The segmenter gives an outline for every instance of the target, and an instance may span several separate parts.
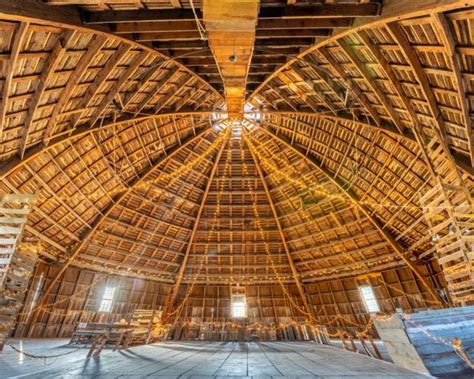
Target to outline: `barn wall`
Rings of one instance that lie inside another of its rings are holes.
[[[367,283],[372,286],[382,313],[393,313],[398,309],[409,313],[430,308],[439,308],[440,304],[432,299],[427,290],[409,268],[403,267],[395,269],[387,270],[377,274],[355,278],[348,278],[323,281],[307,284],[305,288],[311,303],[315,308],[322,323],[331,325],[333,331],[339,327],[355,332],[359,330],[369,322],[370,316],[367,312],[359,294],[359,285]],[[443,292],[446,285],[439,267],[432,261],[430,265],[421,265],[417,267],[434,288]],[[340,315],[339,319],[335,321],[336,315]]]
[[[112,322],[129,317],[135,308],[162,309],[172,286],[141,279],[122,277],[68,267],[64,276],[53,289],[45,302],[46,306],[38,310],[36,315],[30,311],[61,267],[40,262],[37,266],[30,284],[26,302],[18,320],[14,335],[18,337],[69,337],[79,322]],[[363,329],[370,317],[367,313],[359,295],[358,286],[362,281],[369,281],[373,287],[382,311],[392,313],[397,308],[410,312],[436,307],[423,287],[406,267],[383,272],[379,277],[337,279],[306,284],[305,288],[309,301],[322,324],[329,324],[332,332],[340,328],[354,332]],[[287,297],[279,284],[269,285],[253,285],[245,288],[248,307],[247,324],[256,323],[268,326],[286,324],[296,320],[302,322],[307,319],[296,307],[303,308],[295,285],[286,285],[286,289],[291,294],[292,302]],[[182,285],[175,303],[175,308],[183,304],[181,311],[178,316],[172,315],[180,322],[204,323],[215,322],[226,322],[231,320],[230,311],[231,285],[195,285],[184,303],[183,302],[190,287]],[[102,292],[106,285],[117,286],[118,290],[111,313],[98,312]],[[440,288],[445,284],[436,267],[429,270],[427,266],[419,267],[431,282],[436,282]]]
[[[14,335],[18,337],[24,336],[37,337],[69,337],[79,322],[115,322],[127,317],[137,308],[151,309],[155,307],[159,308],[163,306],[165,298],[169,293],[170,289],[169,285],[138,279],[114,276],[82,269],[68,268],[62,278],[55,286],[45,301],[45,306],[37,310],[37,316],[28,310],[34,308],[34,302],[41,297],[43,292],[60,269],[60,266],[53,266],[40,263],[36,268],[34,275],[31,281],[25,306],[20,315]],[[102,292],[107,285],[118,287],[111,313],[98,312]],[[32,321],[37,318],[33,325]]]

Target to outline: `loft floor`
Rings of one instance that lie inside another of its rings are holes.
[[[426,377],[385,362],[339,349],[307,342],[210,342],[169,342],[133,347],[127,350],[115,352],[108,350],[103,351],[100,359],[85,360],[86,350],[82,349],[60,358],[48,360],[46,366],[43,361],[25,358],[20,363],[18,355],[8,347],[0,355],[1,377],[46,378],[81,377],[91,378],[140,377],[179,378],[207,378],[211,377],[262,378],[284,377],[299,378],[340,378],[344,377],[363,378],[426,378]],[[66,340],[24,340],[23,345],[24,350],[36,354],[50,355],[74,350],[74,347],[65,347]]]

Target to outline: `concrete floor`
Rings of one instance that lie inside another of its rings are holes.
[[[401,378],[427,378],[425,376],[400,368],[392,364],[340,349],[307,342],[207,342],[169,342],[135,347],[121,351],[104,350],[100,359],[85,360],[87,348],[74,351],[75,347],[65,347],[66,340],[55,340],[23,340],[23,349],[34,354],[50,355],[71,352],[71,354],[58,358],[42,360],[23,357],[8,347],[0,355],[0,378],[22,377],[31,378],[57,378],[80,377],[93,378],[140,377],[179,378],[208,378],[212,377],[259,378],[287,377],[296,378]],[[14,342],[18,347],[18,341]]]

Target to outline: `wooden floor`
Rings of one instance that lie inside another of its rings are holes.
[[[65,340],[24,340],[23,350],[36,354],[51,355],[70,351],[71,354],[55,359],[42,360],[26,358],[6,347],[4,352],[0,354],[0,378],[21,377],[31,378],[98,377],[103,378],[126,377],[193,378],[225,377],[252,378],[290,377],[295,378],[337,378],[342,377],[365,378],[427,378],[391,364],[339,349],[307,342],[252,342],[248,343],[236,342],[170,342],[134,347],[124,351],[114,352],[110,350],[104,351],[100,359],[85,360],[86,349],[74,351],[75,347],[64,347]]]

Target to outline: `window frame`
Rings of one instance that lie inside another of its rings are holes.
[[[114,301],[117,288],[116,286],[106,286],[103,291],[102,296],[99,303],[98,312],[101,312],[108,313],[112,312],[113,304]],[[108,293],[111,292],[110,294]]]
[[[373,287],[369,284],[361,284],[363,285],[359,285],[359,293],[363,304],[368,314],[369,313],[378,313],[381,311],[379,303],[374,291]],[[366,289],[367,291],[368,289],[369,293],[367,293]]]
[[[233,294],[231,300],[231,310],[230,308],[231,313],[231,317],[235,319],[240,319],[247,318],[247,303],[245,294]],[[235,309],[241,309],[242,312],[237,313],[236,315]]]

